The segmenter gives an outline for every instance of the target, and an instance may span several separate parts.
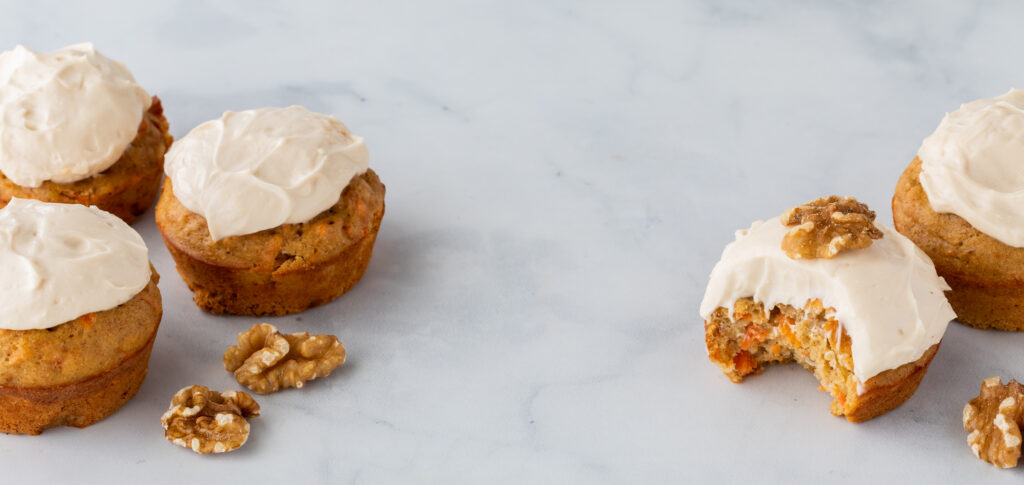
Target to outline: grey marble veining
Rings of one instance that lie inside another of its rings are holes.
[[[337,116],[368,141],[372,165],[387,186],[387,211],[369,270],[360,285],[339,300],[297,316],[269,319],[284,330],[336,333],[349,349],[349,362],[329,378],[259,399],[264,411],[246,447],[224,456],[199,457],[164,440],[158,420],[175,390],[195,382],[222,389],[238,387],[220,363],[221,353],[255,318],[208,316],[194,307],[149,215],[138,224],[160,274],[166,314],[140,395],[115,415],[84,430],[55,428],[38,437],[0,436],[4,483],[205,483],[219,477],[229,483],[711,483],[871,482],[958,483],[981,481],[1017,483],[1023,472],[997,470],[970,455],[959,421],[961,408],[988,375],[1024,377],[1023,335],[975,331],[953,323],[927,377],[912,400],[886,416],[857,426],[828,415],[828,399],[808,372],[787,365],[733,385],[706,358],[697,307],[711,268],[735,230],[820,194],[855,194],[890,224],[889,200],[898,176],[943,114],[967,100],[999,94],[1019,83],[1022,4],[1009,1],[944,5],[934,2],[448,1],[433,2],[82,2],[78,5],[0,2],[0,48],[21,43],[40,50],[91,39],[102,52],[127,64],[144,88],[162,98],[175,137],[226,110],[298,103]]]

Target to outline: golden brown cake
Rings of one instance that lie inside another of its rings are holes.
[[[763,306],[748,298],[735,301],[731,317],[728,309],[719,306],[705,324],[705,337],[710,359],[734,382],[741,383],[744,377],[762,372],[768,365],[796,362],[813,373],[821,384],[821,389],[832,394],[831,412],[852,422],[866,421],[896,408],[912,396],[923,378],[940,344],[933,344],[916,360],[882,372],[860,384],[853,372],[851,340],[840,322],[831,317],[818,299],[811,300],[802,308],[781,304],[766,312]]]
[[[49,53],[38,53],[22,46],[0,53],[0,72],[4,73],[0,99],[0,208],[14,198],[29,198],[49,202],[94,205],[130,223],[155,202],[163,169],[163,158],[172,141],[159,99],[146,93],[123,64],[103,56],[89,42],[65,47]]]
[[[0,393],[0,432],[38,434],[46,428],[63,425],[84,427],[115,412],[135,394],[145,376],[150,353],[162,314],[161,298],[157,285],[159,277],[148,261],[148,251],[140,235],[114,215],[86,205],[49,203],[28,199],[14,199],[0,211]]]
[[[113,214],[130,223],[147,210],[156,199],[163,174],[163,161],[165,153],[174,139],[169,133],[169,125],[164,115],[160,98],[153,96],[152,103],[139,127],[138,134],[114,165],[95,176],[67,184],[45,181],[38,187],[24,187],[16,184],[0,172],[0,209],[12,198],[27,198],[50,202],[93,205]]]
[[[212,240],[204,217],[188,210],[176,199],[170,178],[165,179],[164,189],[156,208],[156,219],[165,243],[174,259],[179,273],[193,293],[195,303],[208,312],[250,315],[282,315],[300,312],[333,300],[349,290],[360,280],[370,261],[375,240],[384,212],[385,187],[372,169],[352,179],[334,206],[305,223],[284,225],[252,234],[228,237],[219,241]]]
[[[351,289],[362,277],[368,265],[384,212],[385,188],[375,172],[368,167],[369,154],[361,138],[350,133],[344,124],[332,117],[296,107],[270,108],[225,113],[221,118],[201,124],[176,143],[166,158],[167,177],[156,211],[156,221],[180,274],[193,293],[195,303],[209,312],[248,315],[281,315],[295,313],[329,302]]]
[[[991,328],[1003,330],[1024,330],[1024,249],[1007,245],[979,231],[961,217],[951,213],[938,213],[934,211],[920,182],[921,161],[916,157],[899,179],[892,202],[892,208],[895,227],[929,255],[934,263],[937,271],[952,288],[946,295],[960,322],[978,328]]]
[[[780,217],[754,223],[750,229],[738,232],[736,241],[727,246],[713,271],[701,307],[709,358],[734,382],[762,371],[768,364],[796,362],[814,373],[824,390],[833,396],[831,412],[855,422],[871,419],[899,406],[913,395],[938,349],[946,327],[954,315],[942,292],[947,288],[924,253],[896,231],[874,224],[875,213],[854,199],[832,196],[794,207]]]
[[[37,435],[47,428],[59,426],[85,427],[114,413],[136,394],[146,375],[149,357],[162,315],[161,297],[156,285],[160,276],[153,270],[150,284],[129,301],[109,310],[86,314],[72,321],[47,329],[17,330],[0,330],[0,407],[0,432]]]

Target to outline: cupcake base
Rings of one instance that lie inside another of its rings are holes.
[[[957,321],[976,328],[1018,331],[1024,330],[1024,248],[1011,247],[979,231],[962,218],[954,214],[934,212],[919,179],[922,162],[916,157],[899,179],[892,202],[894,224],[897,230],[909,238],[931,258],[939,275],[943,277],[953,290],[946,292],[946,296],[957,315]]]
[[[112,213],[130,224],[150,207],[158,195],[163,171],[163,159],[173,140],[159,98],[154,96],[150,109],[145,113],[136,137],[114,165],[97,175],[77,182],[63,184],[47,181],[39,187],[25,187],[18,185],[0,173],[0,208],[4,207],[12,198],[34,199],[48,202],[91,205]]]
[[[85,427],[114,413],[136,394],[147,373],[149,357],[158,331],[162,313],[161,297],[157,285],[160,276],[153,270],[149,284],[130,300],[112,309],[83,315],[76,319],[48,329],[16,330],[0,330],[0,383],[0,432],[37,435],[47,428],[58,426]]]
[[[193,293],[196,306],[215,314],[258,315],[284,315],[297,313],[332,301],[351,289],[362,277],[369,264],[376,235],[375,230],[330,260],[302,269],[279,271],[245,268],[240,269],[214,265],[192,257],[165,237],[165,243],[176,263],[177,270]]]
[[[368,266],[384,212],[385,188],[373,170],[352,178],[334,206],[303,223],[287,224],[251,234],[229,237],[216,241],[211,239],[205,218],[183,206],[174,194],[172,180],[165,178],[164,189],[156,208],[156,220],[166,246],[174,259],[179,273],[193,293],[196,305],[209,312],[259,316],[294,314],[331,301],[348,291],[360,280]]]
[[[154,339],[152,339],[143,347],[108,372],[77,383],[52,387],[25,388],[0,386],[0,432],[22,434],[37,435],[48,428],[59,426],[71,426],[82,428],[101,420],[117,411],[137,393],[147,373],[149,359]]]

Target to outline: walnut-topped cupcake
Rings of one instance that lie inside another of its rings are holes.
[[[735,383],[773,363],[797,362],[815,374],[824,390],[833,395],[832,412],[854,422],[867,420],[894,409],[912,396],[927,370],[953,314],[942,292],[949,288],[937,274],[929,258],[908,239],[892,229],[874,223],[875,213],[852,198],[831,196],[798,206],[775,218],[754,223],[749,229],[737,232],[736,240],[727,246],[713,270],[699,311],[705,322],[705,337],[709,358]]]
[[[0,208],[14,197],[54,202],[94,205],[130,223],[153,203],[159,189],[164,154],[172,141],[159,99],[142,89],[125,66],[100,54],[90,43],[71,45],[48,53],[36,53],[21,45],[0,54]]]
[[[95,208],[72,204],[58,204],[15,198],[0,213],[0,432],[37,434],[47,428],[62,425],[84,427],[115,412],[136,394],[146,374],[149,357],[162,315],[161,297],[157,286],[158,276],[148,262],[148,251],[141,237],[119,218]]]
[[[332,117],[294,106],[225,113],[220,119],[201,124],[174,145],[167,156],[164,189],[156,208],[156,222],[185,282],[194,293],[195,304],[209,312],[249,315],[280,315],[299,312],[333,300],[356,285],[367,267],[383,214],[385,187],[368,165],[368,152],[361,138],[350,133],[346,126]]]

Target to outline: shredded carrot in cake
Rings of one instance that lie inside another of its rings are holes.
[[[736,354],[733,359],[733,363],[737,372],[742,375],[750,374],[756,368],[756,364],[750,353],[744,350]]]
[[[789,317],[783,316],[780,325],[777,326],[779,332],[784,336],[790,344],[796,348],[802,347],[802,344],[797,336],[793,331],[793,327],[796,323],[794,319]]]
[[[768,335],[767,330],[758,325],[752,323],[747,325],[744,335],[740,343],[741,349],[746,350],[765,340]]]

